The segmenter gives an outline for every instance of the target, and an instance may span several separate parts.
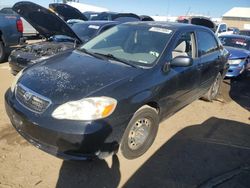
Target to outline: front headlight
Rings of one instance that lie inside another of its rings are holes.
[[[11,87],[11,91],[14,92],[16,85],[20,77],[22,76],[23,70],[21,70],[15,77],[12,83]]]
[[[94,97],[90,98],[86,98],[76,101],[71,101],[61,105],[54,110],[51,116],[57,119],[80,120],[92,120],[101,119],[107,117],[112,114],[116,107],[117,103],[118,102],[114,99],[109,97]]]
[[[228,63],[231,65],[236,65],[240,64],[243,60],[244,59],[235,59],[231,60],[228,60]]]

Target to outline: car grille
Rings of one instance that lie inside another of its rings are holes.
[[[16,97],[16,98],[20,104],[21,104],[26,108],[34,112],[39,113],[43,113],[48,107],[51,103],[51,101],[45,97],[42,96],[27,88],[21,84],[18,84],[16,88],[16,93],[15,91]]]

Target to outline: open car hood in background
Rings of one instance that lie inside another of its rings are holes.
[[[71,19],[77,19],[86,21],[88,20],[86,16],[85,16],[77,9],[67,4],[61,3],[51,3],[50,5],[49,3],[49,8],[56,12],[56,13],[66,21],[70,20]]]
[[[207,17],[199,16],[180,16],[177,20],[177,22],[182,23],[187,23],[191,24],[198,25],[210,28],[211,30],[215,31],[216,26],[214,22],[208,18]]]
[[[12,8],[13,10],[21,16],[33,26],[39,33],[40,34],[47,38],[48,38],[54,35],[65,35],[73,38],[78,40],[80,43],[81,41],[79,38],[69,26],[59,17],[51,11],[41,6],[31,2],[26,1],[22,1],[15,4]]]
[[[117,13],[119,14],[112,15],[112,20],[122,22],[127,22],[140,21],[140,17],[138,15],[131,13]]]
[[[215,23],[209,19],[208,18],[200,17],[192,17],[191,20],[191,24],[204,26],[209,28],[213,30],[214,32],[216,25],[215,27]]]

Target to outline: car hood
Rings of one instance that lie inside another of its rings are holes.
[[[48,38],[54,35],[65,35],[73,38],[78,40],[79,42],[81,41],[71,28],[59,17],[51,11],[41,6],[31,2],[22,1],[15,4],[12,8],[12,9],[16,12],[32,25],[40,34],[47,38]]]
[[[53,57],[38,64],[32,66],[25,71],[19,81],[22,85],[43,96],[49,98],[52,102],[56,104],[60,104],[64,103],[68,101],[77,100],[81,99],[87,96],[92,96],[98,91],[104,92],[105,88],[125,79],[133,78],[143,72],[143,69],[131,67],[120,63],[96,58],[75,50],[76,51],[71,52],[67,52]]]
[[[122,23],[127,22],[139,21],[141,20],[139,16],[135,14],[131,13],[120,13],[116,14],[112,16],[112,20],[117,21]]]
[[[215,28],[216,26],[214,22],[208,18],[200,16],[189,17],[188,15],[188,17],[184,16],[180,16],[179,18],[178,16],[177,22],[182,23],[188,23],[196,25],[198,25],[210,28],[211,30],[215,31]]]
[[[210,29],[215,30],[215,26],[214,22],[209,19],[201,17],[192,17],[190,22],[192,23],[190,24],[199,25],[210,28]]]
[[[225,48],[227,49],[230,54],[229,59],[240,59],[245,58],[249,56],[250,56],[250,51],[242,49],[231,47],[226,46]]]
[[[70,20],[71,19],[77,19],[86,21],[88,20],[86,16],[85,16],[77,9],[67,4],[61,3],[51,3],[50,5],[49,3],[49,8],[56,12],[59,15],[66,21]]]

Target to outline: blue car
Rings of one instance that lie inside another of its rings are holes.
[[[226,72],[226,77],[236,77],[240,75],[250,67],[250,37],[241,35],[222,35],[224,36],[220,36],[219,38],[221,42],[229,52],[230,54],[228,62],[229,64],[229,68],[227,74]]]

